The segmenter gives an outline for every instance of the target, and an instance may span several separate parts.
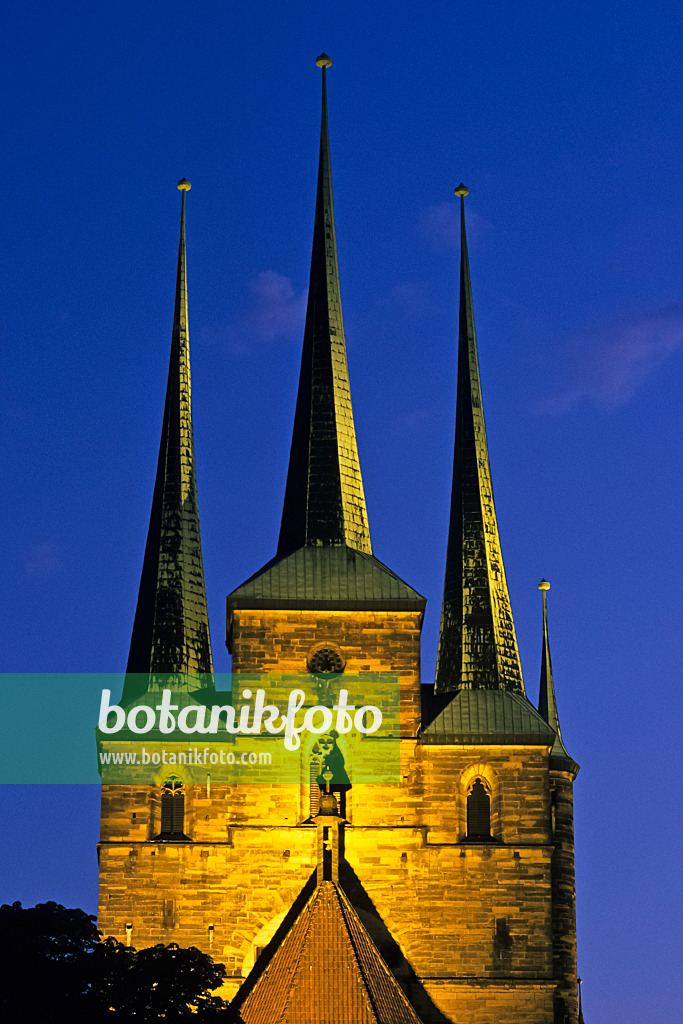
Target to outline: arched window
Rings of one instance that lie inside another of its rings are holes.
[[[491,803],[489,794],[480,779],[476,779],[470,789],[467,798],[467,838],[475,840],[487,840],[491,838],[490,830],[491,826]]]
[[[171,776],[163,784],[161,795],[161,823],[159,839],[179,839],[184,838],[184,820],[185,800],[182,782],[175,776]]]

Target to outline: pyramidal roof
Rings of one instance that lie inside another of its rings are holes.
[[[183,178],[178,184],[182,197],[174,316],[168,377],[159,454],[148,533],[126,674],[127,678],[124,696],[132,696],[142,685],[133,674],[168,673],[189,676],[212,673],[212,660],[199,521],[192,420],[186,264],[185,199],[191,184]],[[208,684],[208,679],[194,680],[188,684],[194,689]]]
[[[385,1024],[420,1024],[419,1019],[342,890],[326,879],[318,886],[251,988],[248,978],[244,985],[248,993],[242,1002],[237,996],[238,1020],[246,1024]]]
[[[289,555],[275,558],[230,594],[227,602],[229,612],[232,608],[271,609],[319,609],[354,610],[367,608],[388,611],[425,610],[426,600],[394,573],[373,556],[344,545],[332,547],[304,547]]]
[[[464,197],[470,191],[462,185],[455,190],[461,201],[461,248],[458,364],[455,441],[450,519],[435,689],[438,695],[463,689],[499,689],[524,694],[524,688],[495,512],[484,419],[475,330],[465,223]]]
[[[344,544],[371,555],[372,550],[352,412],[339,282],[327,116],[326,71],[333,61],[323,53],[316,62],[322,69],[322,112],[317,191],[309,288],[299,386],[280,534],[277,552],[282,557],[305,545]]]

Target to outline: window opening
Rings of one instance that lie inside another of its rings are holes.
[[[339,649],[332,645],[322,645],[309,652],[307,660],[308,668],[311,673],[315,675],[322,675],[339,674],[343,672],[345,667],[343,655]]]
[[[351,787],[350,779],[346,771],[344,755],[338,745],[338,733],[334,730],[320,736],[312,748],[309,766],[309,814],[312,819],[319,813],[321,791],[326,790],[325,772],[331,772],[330,791],[336,795],[340,817],[346,817],[346,793]]]
[[[470,790],[467,799],[467,839],[486,840],[491,838],[490,829],[490,797],[481,780],[477,779]]]
[[[161,795],[161,811],[160,834],[158,838],[164,839],[179,838],[187,838],[184,834],[184,822],[185,800],[184,791],[182,783],[178,778],[173,776],[166,780],[163,785]]]

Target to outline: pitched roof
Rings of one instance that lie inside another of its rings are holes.
[[[421,732],[420,739],[422,743],[442,745],[468,743],[535,744],[550,744],[553,739],[553,730],[541,717],[525,695],[504,690],[464,689],[453,695],[443,695],[436,703],[431,719]]]
[[[190,184],[183,179],[178,185],[182,193],[180,230],[173,329],[161,439],[151,513],[126,674],[165,673],[191,674],[212,672],[212,661],[199,521],[193,440],[186,271],[185,196]],[[125,696],[133,696],[129,684]]]
[[[228,596],[228,611],[234,608],[321,609],[351,610],[355,609],[398,610],[424,610],[426,600],[373,556],[344,545],[332,547],[304,547],[287,556],[277,556]]]
[[[482,402],[465,225],[464,198],[468,191],[463,185],[455,191],[461,198],[461,246],[458,366],[454,460],[449,532],[436,678],[436,693],[453,692],[461,688],[504,689],[523,693],[524,689],[513,621],[502,557],[494,504]]]
[[[270,961],[252,986],[249,979],[245,982],[246,996],[241,1001],[238,993],[235,1005],[243,1024],[420,1024],[419,1019],[343,892],[332,881],[323,881],[317,888],[276,949]]]
[[[340,295],[327,117],[326,68],[333,62],[324,54],[316,61],[322,69],[322,112],[317,192],[309,289],[299,385],[278,550],[278,555],[285,556],[306,544],[346,544],[368,554],[372,552],[352,411]]]

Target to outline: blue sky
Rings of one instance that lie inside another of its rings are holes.
[[[110,672],[125,666],[153,487],[170,339],[181,176],[193,181],[187,202],[188,266],[195,436],[203,543],[215,664],[223,672],[231,667],[224,643],[224,597],[275,552],[298,375],[314,207],[321,77],[313,58],[330,52],[329,109],[342,298],[358,441],[375,554],[429,599],[424,634],[423,678],[433,675],[446,538],[453,437],[457,290],[457,182],[468,184],[468,235],[484,400],[498,519],[528,694],[536,700],[540,655],[540,577],[548,577],[551,642],[563,734],[569,751],[583,766],[575,787],[579,950],[587,1020],[619,1023],[680,1020],[679,973],[674,964],[680,896],[671,791],[676,791],[675,749],[681,712],[680,378],[683,361],[680,10],[675,3],[482,3],[464,9],[449,3],[268,4],[250,9],[209,2],[34,3],[7,10],[3,26],[4,248],[0,318],[4,485],[4,669],[15,672]],[[97,801],[94,791],[6,789],[2,842],[7,846],[0,899],[59,900],[95,910]]]

